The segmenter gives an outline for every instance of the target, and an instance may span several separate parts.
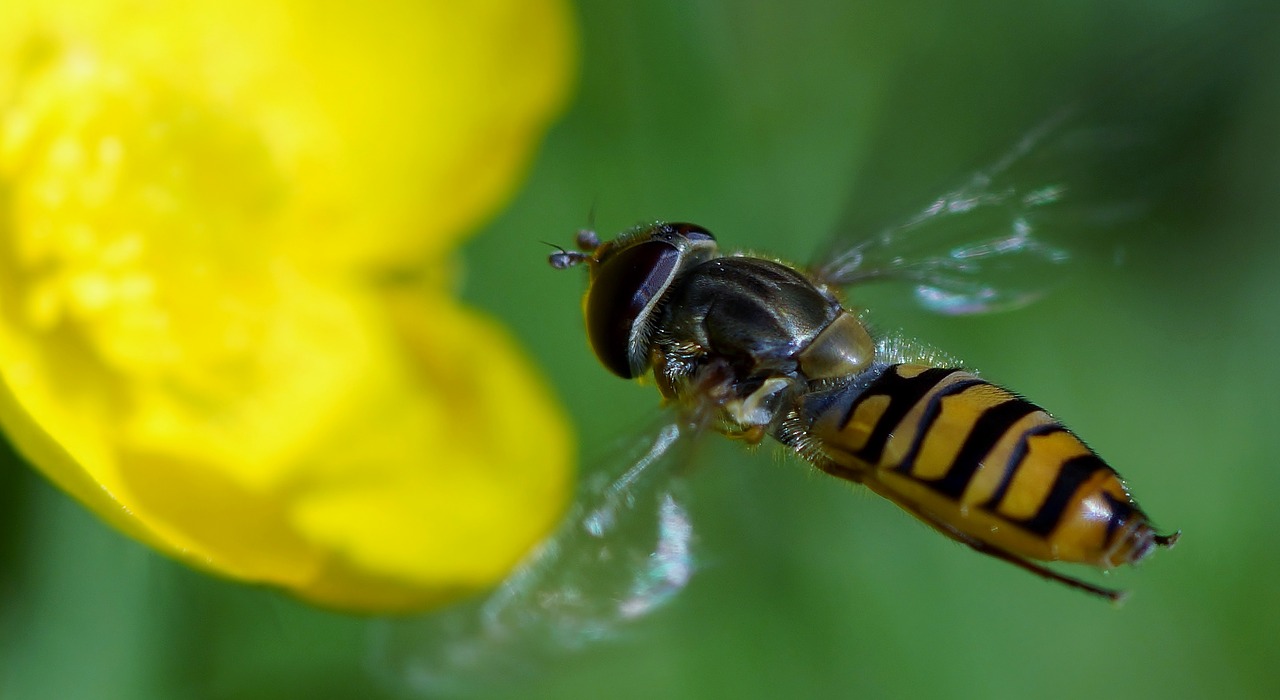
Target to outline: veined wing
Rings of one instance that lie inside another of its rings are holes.
[[[1239,75],[1217,55],[1216,42],[1198,34],[1143,47],[1135,60],[1102,62],[1096,69],[1101,76],[1082,89],[1087,96],[1057,108],[1011,140],[1012,144],[934,195],[920,198],[904,215],[884,219],[876,207],[888,198],[882,176],[902,170],[883,163],[905,157],[895,145],[869,159],[871,192],[850,206],[834,239],[811,272],[831,286],[852,286],[878,281],[895,281],[909,286],[915,304],[933,312],[958,315],[998,311],[1031,303],[1064,279],[1076,263],[1119,260],[1126,241],[1140,235],[1153,214],[1174,203],[1202,176],[1205,145],[1226,108],[1220,98]],[[909,90],[928,90],[917,80],[902,80]],[[1218,31],[1211,39],[1229,40],[1234,34]]]
[[[1019,169],[1055,138],[1070,114],[1066,110],[1024,135],[1013,148],[989,166],[973,172],[964,182],[932,199],[898,225],[886,227],[836,253],[813,271],[822,282],[835,286],[850,286],[874,281],[896,280],[912,284],[916,302],[928,310],[948,314],[980,313],[1019,306],[1034,300],[1043,290],[1044,270],[1065,264],[1073,258],[1068,248],[1052,243],[1042,232],[1044,212],[1061,203],[1069,192],[1068,182],[1051,179],[1028,181],[1018,179]]]
[[[517,680],[523,670],[533,670],[548,658],[615,635],[626,624],[663,606],[689,582],[694,570],[693,533],[678,467],[688,459],[696,431],[666,412],[658,425],[618,444],[601,461],[602,468],[584,478],[575,502],[557,529],[502,583],[485,598],[415,620],[381,622],[375,642],[378,670],[394,686],[429,695],[445,692],[473,692],[499,680]]]

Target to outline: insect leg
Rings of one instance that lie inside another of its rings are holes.
[[[1005,561],[1044,578],[1060,582],[1070,587],[1078,589],[1118,604],[1122,602],[1126,596],[1126,592],[1096,585],[1083,580],[1062,574],[1045,566],[984,543],[955,538],[977,551]]]
[[[930,525],[941,533],[979,552],[1009,563],[1043,578],[1059,582],[1071,587],[1116,603],[1123,602],[1126,592],[1096,585],[1083,580],[1062,574],[1041,564],[972,538],[956,530],[921,510],[898,501],[895,502],[916,517]]]

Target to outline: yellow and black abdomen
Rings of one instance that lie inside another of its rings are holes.
[[[877,369],[871,379],[828,394],[801,408],[807,427],[802,453],[824,471],[867,485],[945,534],[988,553],[1010,560],[1068,561],[1108,568],[1142,559],[1155,545],[1171,543],[1169,538],[1158,536],[1113,469],[1058,421],[1037,406],[966,371],[898,363]]]

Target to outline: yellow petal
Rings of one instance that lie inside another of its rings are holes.
[[[508,336],[432,289],[386,289],[376,268],[393,267],[428,278],[452,243],[506,194],[566,89],[571,51],[565,9],[555,2],[470,4],[404,2],[359,11],[329,4],[240,1],[188,3],[92,2],[6,3],[0,10],[0,358],[0,421],[13,441],[49,477],[123,531],[194,564],[246,580],[276,584],[324,604],[368,610],[419,607],[495,582],[552,525],[564,502],[571,456],[563,418]]]
[[[399,361],[378,366],[378,380],[361,382],[364,393],[350,398],[361,407],[343,414],[350,424],[335,426],[330,440],[317,442],[309,459],[316,473],[342,475],[302,486],[296,504],[299,527],[330,549],[354,560],[353,571],[380,571],[407,581],[423,580],[448,569],[461,590],[474,590],[501,578],[559,518],[570,486],[564,466],[572,461],[571,444],[563,428],[565,418],[547,398],[549,392],[529,366],[508,350],[511,341],[499,326],[446,300],[400,289],[387,295],[387,311],[397,334],[392,345],[405,351]],[[389,599],[385,603],[411,606],[424,601]],[[366,437],[358,443],[344,438],[355,433]],[[384,586],[389,597],[397,591]]]

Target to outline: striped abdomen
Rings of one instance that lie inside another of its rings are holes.
[[[890,365],[860,391],[853,387],[802,409],[810,410],[807,448],[813,461],[828,473],[861,482],[952,537],[987,552],[1011,560],[1070,561],[1108,568],[1141,559],[1156,545],[1171,540],[1156,534],[1114,470],[1060,423],[1037,406],[966,371],[909,364]]]

